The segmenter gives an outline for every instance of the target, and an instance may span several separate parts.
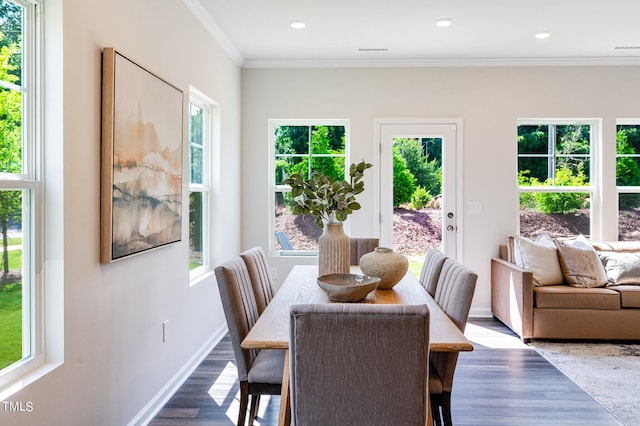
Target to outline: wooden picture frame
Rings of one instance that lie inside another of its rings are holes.
[[[101,228],[100,259],[101,263],[108,263],[164,246],[181,240],[182,220],[182,152],[183,130],[183,91],[141,67],[112,48],[104,48],[102,58],[102,148],[101,169]]]

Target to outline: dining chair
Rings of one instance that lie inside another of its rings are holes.
[[[465,330],[474,293],[478,275],[456,260],[447,257],[442,267],[438,281],[434,298],[436,302],[456,325],[461,332]],[[430,360],[429,392],[433,416],[434,424],[438,426],[443,423],[447,426],[452,425],[451,408],[451,395],[455,370],[459,352],[431,352]]]
[[[270,269],[266,255],[262,248],[258,246],[245,251],[240,255],[247,267],[250,280],[253,289],[259,316],[263,312],[266,307],[273,298],[275,293],[273,286]]]
[[[392,425],[423,426],[427,423],[428,404],[427,393],[428,388],[429,312],[426,305],[335,304],[293,305],[290,310],[290,331],[289,342],[290,364],[290,389],[292,424],[299,426],[353,425],[384,426]]]
[[[440,251],[432,247],[426,254],[419,280],[428,293],[433,297],[435,296],[437,283],[443,266],[447,257]]]
[[[281,350],[245,350],[241,349],[241,343],[258,318],[258,311],[247,267],[241,257],[237,256],[215,268],[215,273],[234,353],[240,387],[240,403],[237,426],[244,426],[249,398],[251,395],[251,404],[249,416],[249,425],[252,425],[258,410],[260,395],[281,395],[282,376],[284,369],[284,358],[285,352]]]
[[[365,254],[374,251],[379,245],[379,238],[350,238],[350,265],[359,265],[360,258]]]

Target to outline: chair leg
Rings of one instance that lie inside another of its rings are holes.
[[[445,426],[453,426],[452,420],[451,411],[451,392],[442,392],[442,407],[443,421]]]
[[[249,393],[248,392],[249,385],[248,387],[248,382],[244,381],[240,381],[240,404],[238,418],[237,426],[245,426],[246,413],[248,404]]]
[[[249,426],[253,426],[254,421],[257,416],[258,409],[260,401],[260,396],[259,394],[255,394],[251,396],[251,402],[249,420]]]
[[[437,402],[436,402],[432,400],[431,403],[431,410],[432,414],[433,426],[441,426],[441,420],[440,407]]]
[[[441,400],[442,394],[430,394],[430,401],[432,414],[433,424],[435,426],[442,426],[442,419],[440,407],[441,407],[442,399]]]

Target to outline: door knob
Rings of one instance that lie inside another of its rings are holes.
[[[454,231],[456,229],[454,225],[448,225],[447,228],[448,231]]]

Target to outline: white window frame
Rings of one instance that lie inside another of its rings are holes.
[[[640,193],[640,186],[619,186],[616,184],[616,199],[615,208],[616,226],[616,230],[618,229],[619,221],[619,198],[620,194],[633,194]],[[615,128],[616,130],[616,137],[617,135],[617,130],[618,126],[631,125],[640,125],[640,117],[635,119],[617,119]],[[617,142],[615,151],[616,163],[618,158],[617,149]],[[617,239],[619,239],[619,234],[617,231]],[[617,173],[616,175],[616,181],[617,183]],[[635,155],[640,157],[640,154]]]
[[[590,239],[600,239],[602,234],[600,215],[602,200],[600,183],[601,179],[602,169],[601,165],[602,145],[602,120],[594,118],[557,119],[534,118],[536,119],[525,118],[517,120],[516,128],[522,125],[569,125],[582,124],[591,126],[590,133],[590,173],[588,186],[517,186],[518,190],[518,197],[521,193],[548,192],[577,192],[588,193],[590,198]],[[520,156],[517,152],[517,144],[516,147],[516,175],[519,174],[518,160]],[[518,234],[520,231],[520,221],[518,216],[517,224],[518,228]]]
[[[45,360],[44,329],[44,291],[42,281],[42,253],[43,217],[42,210],[43,202],[41,149],[42,143],[42,74],[41,70],[42,58],[42,37],[41,0],[9,0],[23,8],[22,83],[20,90],[23,95],[23,128],[23,174],[0,174],[0,190],[23,190],[23,271],[22,285],[23,299],[23,358],[0,371],[0,401],[4,394],[12,392],[12,385],[27,374],[43,364]]]
[[[203,167],[202,173],[203,183],[191,183],[191,129],[189,120],[189,171],[189,197],[192,192],[198,192],[202,194],[202,241],[202,265],[190,271],[190,280],[192,285],[198,283],[202,277],[211,272],[212,268],[212,222],[213,200],[212,169],[214,145],[219,140],[219,121],[218,104],[196,88],[190,87],[189,106],[189,115],[192,103],[203,111],[202,130],[203,139],[202,143]]]
[[[285,251],[283,250],[279,251],[275,249],[276,238],[275,233],[275,196],[276,192],[290,192],[291,188],[287,185],[276,185],[275,178],[275,128],[282,126],[343,126],[345,129],[345,176],[348,176],[349,168],[351,163],[350,158],[350,119],[269,119],[269,179],[267,180],[269,187],[269,254],[272,256],[317,256],[317,251],[303,251],[295,250]],[[349,219],[344,224],[345,232],[349,233]]]

